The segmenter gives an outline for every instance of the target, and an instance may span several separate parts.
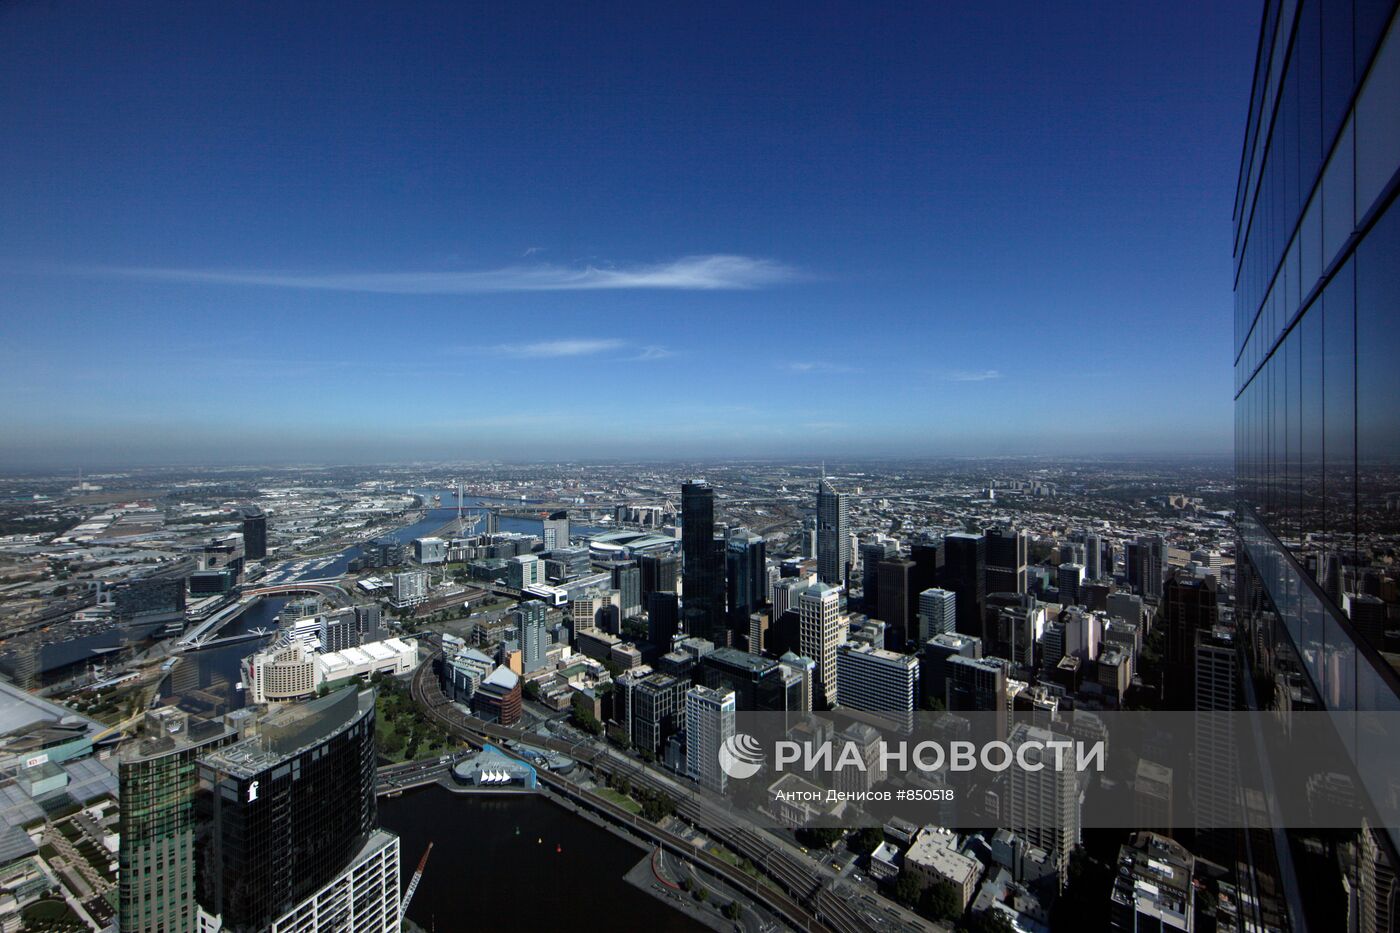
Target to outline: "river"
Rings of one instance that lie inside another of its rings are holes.
[[[435,846],[407,916],[426,930],[443,932],[517,929],[615,932],[644,929],[656,933],[689,933],[707,928],[624,881],[623,875],[648,853],[542,797],[485,798],[457,795],[437,786],[379,800],[379,824],[400,836],[402,884],[405,888],[429,840]]]

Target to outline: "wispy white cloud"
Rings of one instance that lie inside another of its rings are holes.
[[[673,357],[675,353],[666,347],[658,345],[640,345],[618,338],[565,338],[531,343],[495,345],[491,350],[500,355],[513,358],[530,359],[590,357],[602,354],[625,353],[629,355],[608,357],[613,362],[649,362]]]
[[[578,339],[562,339],[522,344],[506,344],[498,345],[493,348],[498,354],[522,358],[553,358],[587,356],[619,349],[626,345],[622,340],[610,338],[593,339],[587,338]]]
[[[802,361],[790,361],[785,365],[788,370],[797,373],[814,373],[833,374],[854,373],[860,371],[856,368],[848,365],[818,360],[806,360]]]
[[[998,370],[991,369],[973,371],[965,370],[952,370],[943,374],[943,378],[949,381],[964,382],[975,382],[999,379],[1003,376]]]
[[[272,287],[395,294],[464,294],[545,291],[653,289],[686,290],[730,290],[753,289],[792,281],[800,277],[796,269],[770,259],[719,254],[684,257],[665,263],[574,267],[551,264],[522,264],[487,270],[446,272],[442,271],[313,273],[264,270],[232,270],[153,267],[99,267],[73,270],[93,274],[174,283]]]

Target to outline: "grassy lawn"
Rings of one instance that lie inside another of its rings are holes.
[[[613,789],[604,787],[597,790],[598,795],[612,803],[623,808],[633,815],[639,814],[642,808],[637,802]]]

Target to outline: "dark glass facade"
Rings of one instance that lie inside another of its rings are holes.
[[[710,639],[720,645],[729,643],[725,614],[725,542],[714,538],[714,491],[707,483],[689,482],[682,485],[682,534],[683,580],[682,609],[686,633]]]
[[[262,723],[261,734],[201,758],[199,806],[204,835],[198,844],[197,877],[200,904],[208,914],[222,917],[223,929],[232,933],[261,930],[344,871],[376,826],[374,692],[349,689],[295,707],[286,718],[272,717]]]
[[[1400,304],[1400,209],[1394,205],[1400,165],[1400,37],[1393,0],[1269,0],[1264,9],[1234,211],[1234,371],[1239,548],[1236,606],[1251,674],[1245,683],[1255,705],[1278,710],[1385,711],[1400,709],[1400,680],[1387,656],[1400,646],[1393,631],[1400,617]],[[1333,908],[1355,911],[1348,919],[1354,929],[1390,929],[1391,884],[1375,866],[1395,860],[1392,833],[1367,831],[1332,863],[1345,865],[1353,901],[1325,902],[1324,884],[1311,877],[1303,894],[1311,920],[1341,921]],[[1337,718],[1339,740],[1373,803],[1386,808],[1397,736],[1357,735],[1354,720]],[[1381,816],[1382,825],[1400,825],[1391,814]]]

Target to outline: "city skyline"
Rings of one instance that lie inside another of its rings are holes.
[[[691,456],[882,457],[1226,454],[1232,443],[1228,334],[1230,216],[1238,157],[1257,11],[1200,6],[1191,17],[1151,9],[924,11],[868,18],[855,8],[830,10],[797,27],[780,16],[750,10],[467,13],[449,8],[327,18],[326,9],[201,11],[155,6],[126,11],[116,40],[98,12],[82,29],[37,5],[6,8],[0,193],[25,222],[0,231],[0,276],[9,347],[0,380],[6,467],[113,466],[217,460],[367,462],[391,447],[411,459]],[[58,44],[91,64],[80,74],[44,52]],[[584,386],[588,404],[559,390]],[[979,48],[1005,50],[991,65]]]

